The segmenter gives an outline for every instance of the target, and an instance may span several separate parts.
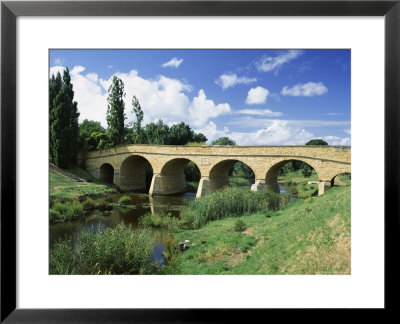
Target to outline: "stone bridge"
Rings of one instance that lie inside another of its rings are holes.
[[[279,169],[286,163],[293,160],[297,160],[305,162],[314,168],[319,178],[319,195],[323,194],[326,189],[333,185],[334,178],[339,174],[351,172],[351,147],[319,146],[182,146],[155,145],[127,145],[93,152],[89,152],[84,160],[87,170],[93,175],[103,181],[116,184],[122,191],[135,190],[144,190],[146,186],[146,167],[149,162],[153,170],[153,174],[149,194],[154,195],[165,195],[181,193],[186,191],[184,168],[191,161],[196,164],[200,171],[201,177],[196,197],[200,197],[228,185],[228,171],[236,162],[240,161],[248,165],[253,171],[255,175],[255,182],[250,188],[255,191],[268,189],[279,193],[277,178]],[[83,157],[79,156],[82,163]]]

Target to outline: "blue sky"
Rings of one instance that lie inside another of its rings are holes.
[[[144,112],[144,123],[161,119],[169,125],[183,121],[191,125],[193,129],[206,135],[210,141],[222,136],[233,138],[240,145],[302,145],[312,138],[323,138],[331,145],[350,145],[351,89],[351,50],[314,50],[284,49],[280,50],[50,50],[50,74],[69,67],[81,121],[85,118],[100,121],[106,128],[107,90],[114,74],[125,82],[127,123],[133,120],[131,100],[133,95],[137,96]]]

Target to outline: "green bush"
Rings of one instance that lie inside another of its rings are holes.
[[[50,208],[50,221],[69,220],[81,217],[83,216],[83,205],[79,201],[69,200],[59,201],[54,200],[51,207]]]
[[[119,204],[128,204],[133,200],[128,196],[125,195],[121,197],[118,201]]]
[[[230,217],[238,217],[248,213],[252,213],[266,209],[277,210],[286,202],[285,195],[281,195],[270,191],[260,191],[256,192],[244,189],[233,187],[228,187],[195,200],[190,201],[188,205],[181,212],[181,218],[183,223],[190,228],[199,228],[208,222],[213,220]]]
[[[165,215],[166,214],[155,214],[147,213],[139,218],[139,222],[140,226],[144,227],[163,228],[168,230],[171,232],[177,232],[180,230],[180,226],[181,222],[179,218],[174,217],[169,214]]]
[[[151,254],[153,249],[151,231],[148,229],[134,229],[120,225],[115,228],[108,228],[103,231],[99,230],[95,232],[81,232],[78,236],[75,242],[67,241],[57,243],[51,248],[50,253],[49,265],[51,274],[146,274],[157,273],[159,270],[158,263],[152,260]]]
[[[234,230],[237,232],[244,232],[242,231],[246,230],[247,226],[245,222],[239,219],[235,223]]]

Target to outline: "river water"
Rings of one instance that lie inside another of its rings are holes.
[[[128,226],[137,227],[139,218],[145,214],[150,213],[168,213],[175,217],[179,217],[180,211],[189,201],[195,198],[195,193],[187,193],[177,196],[166,196],[150,197],[146,194],[130,193],[117,193],[90,200],[99,207],[90,212],[86,219],[75,221],[69,221],[62,223],[50,224],[49,239],[50,243],[50,247],[56,242],[60,240],[73,239],[82,231],[96,231],[115,227],[121,223]],[[164,258],[162,254],[165,248],[164,242],[166,238],[162,232],[158,232],[153,239],[153,259],[165,264]],[[132,200],[130,204],[122,207],[115,205],[122,196],[129,196]]]
[[[128,226],[137,227],[139,218],[148,213],[168,213],[175,217],[179,217],[181,211],[190,200],[195,199],[195,193],[187,193],[182,195],[174,196],[161,196],[151,197],[146,194],[132,193],[116,193],[91,200],[98,207],[90,212],[86,219],[75,221],[69,221],[62,223],[50,224],[49,239],[50,247],[56,242],[60,240],[73,239],[82,231],[96,231],[115,227],[121,223]],[[162,254],[165,249],[165,244],[166,236],[161,232],[157,232],[153,240],[153,259],[164,264],[165,260]],[[122,196],[129,196],[132,200],[129,205],[123,206],[124,207],[115,205]],[[280,189],[281,193],[286,193],[290,191],[287,186],[280,184]]]

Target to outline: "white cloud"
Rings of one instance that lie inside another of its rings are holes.
[[[169,61],[165,63],[164,62],[161,66],[165,68],[167,67],[171,67],[178,68],[179,66],[183,61],[183,59],[179,59],[175,57],[173,58]]]
[[[351,139],[348,137],[343,138],[336,136],[326,136],[322,138],[330,145],[337,146],[351,146]]]
[[[86,73],[86,78],[93,82],[97,82],[98,80],[98,75],[95,73],[88,73],[87,75]]]
[[[286,86],[282,89],[281,94],[287,96],[299,96],[310,97],[318,95],[322,95],[328,92],[328,90],[325,85],[321,82],[316,83],[312,82],[307,82],[309,83],[301,84],[297,84],[290,88]]]
[[[76,66],[70,71],[70,75],[76,75],[84,71],[85,69],[85,67],[81,66]]]
[[[225,103],[216,105],[212,100],[207,99],[203,89],[198,92],[198,96],[193,98],[192,104],[190,105],[189,109],[191,124],[196,127],[200,126],[206,123],[208,119],[213,118],[226,113],[230,112],[230,108],[229,104]]]
[[[237,84],[248,84],[254,82],[258,81],[257,80],[256,78],[240,77],[239,77],[235,74],[223,74],[219,76],[219,78],[214,82],[218,85],[224,90]]]
[[[217,129],[217,128],[216,124],[212,121],[205,125],[201,128],[199,128],[195,129],[195,132],[204,134],[207,138],[208,139],[208,143],[210,143],[214,140],[221,137],[228,136],[230,135],[228,127],[224,127],[222,131]]]
[[[280,55],[272,57],[270,56],[265,56],[255,63],[256,66],[259,72],[266,72],[275,71],[275,75],[277,73],[280,68],[283,64],[287,63],[303,54],[303,51],[299,50],[290,50]]]
[[[290,126],[303,128],[306,127],[319,127],[317,128],[326,127],[335,127],[339,126],[343,127],[350,126],[351,122],[349,121],[337,121],[315,120],[280,120],[285,122],[286,124]],[[235,118],[228,122],[229,125],[245,127],[263,127],[266,125],[271,125],[276,119],[261,118],[257,118],[250,116]]]
[[[248,95],[246,99],[246,103],[249,104],[261,104],[266,103],[269,93],[268,89],[266,89],[260,86],[259,86],[255,88],[251,88],[248,92]]]
[[[144,124],[160,119],[169,124],[175,123],[183,121],[197,127],[201,127],[207,124],[209,119],[217,117],[222,114],[229,113],[231,109],[228,103],[216,103],[212,100],[206,97],[204,90],[200,90],[197,95],[190,99],[187,93],[191,91],[192,87],[188,84],[180,80],[168,78],[164,76],[159,76],[155,79],[145,79],[139,76],[137,71],[133,70],[127,73],[117,73],[116,75],[124,81],[126,96],[124,99],[125,103],[125,112],[128,118],[127,122],[132,121],[134,117],[131,102],[133,95],[137,96],[144,113]],[[71,76],[71,81],[73,85],[75,94],[74,100],[78,101],[78,109],[80,113],[80,121],[87,119],[98,121],[105,127],[107,126],[106,119],[107,101],[108,89],[112,82],[112,76],[108,79],[100,79],[96,73],[89,72],[85,74],[81,73],[86,70],[84,67],[78,66],[72,69]],[[65,70],[62,66],[50,67],[50,73]]]
[[[280,116],[283,114],[280,112],[275,112],[269,109],[241,109],[243,110],[239,110],[236,112],[240,114],[255,115],[261,116],[276,117]]]
[[[308,141],[314,137],[314,135],[304,129],[291,127],[284,121],[279,120],[275,120],[272,124],[265,128],[259,129],[253,132],[229,132],[229,129],[225,127],[223,130],[218,130],[214,122],[210,122],[204,127],[196,131],[203,133],[208,139],[208,143],[220,137],[226,136],[235,140],[238,145],[303,145]]]
[[[58,65],[56,66],[50,67],[49,74],[50,78],[52,75],[56,76],[59,71],[62,77],[63,74],[63,70],[64,72],[65,67]]]
[[[225,126],[223,130],[218,130],[216,124],[211,121],[204,127],[195,131],[202,132],[208,139],[209,144],[214,140],[220,137],[226,136],[236,141],[237,145],[305,145],[305,143],[312,139],[317,138],[314,134],[301,127],[294,127],[285,121],[281,120],[274,120],[271,124],[264,128],[261,128],[252,132],[231,132]],[[350,138],[342,138],[335,136],[327,136],[323,138],[330,145],[350,145]]]

